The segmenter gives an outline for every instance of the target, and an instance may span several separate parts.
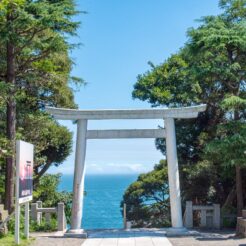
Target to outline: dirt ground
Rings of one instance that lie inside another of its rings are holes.
[[[73,238],[64,238],[60,237],[50,238],[51,237],[46,238],[42,237],[43,238],[38,237],[31,246],[81,246],[84,241],[83,239]]]
[[[84,241],[84,239],[78,238],[66,238],[62,236],[64,235],[57,233],[32,233],[31,236],[35,238],[35,241],[30,245],[33,246],[81,246]]]

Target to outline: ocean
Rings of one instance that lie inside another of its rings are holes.
[[[104,229],[119,228],[123,228],[123,219],[121,211],[120,205],[124,192],[129,185],[137,179],[138,174],[122,175],[116,174],[118,175],[85,175],[85,187],[86,195],[84,199],[84,207],[83,212],[82,227],[85,229]],[[72,191],[73,181],[73,175],[63,175],[59,186],[59,190]]]

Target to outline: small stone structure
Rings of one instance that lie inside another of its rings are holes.
[[[51,214],[55,214],[57,215],[58,225],[58,231],[65,231],[66,229],[66,220],[64,208],[64,203],[58,203],[57,207],[55,208],[44,208],[42,207],[42,203],[43,202],[39,201],[36,203],[32,203],[31,206],[31,219],[35,221],[39,224],[41,223],[42,219],[42,215],[44,212],[46,222],[48,222],[49,223],[51,219]]]
[[[200,211],[201,218],[200,223],[200,227],[209,228],[207,227],[211,228],[220,229],[221,221],[220,210],[220,206],[219,204],[207,205],[194,205],[193,206],[192,201],[186,201],[186,207],[184,219],[184,223],[186,228],[193,228],[193,211]]]
[[[243,210],[242,213],[242,217],[238,217],[237,220],[237,234],[246,238],[246,210]]]
[[[7,234],[8,231],[6,222],[8,219],[9,214],[7,210],[4,209],[4,205],[2,204],[0,204],[0,233],[5,234]]]

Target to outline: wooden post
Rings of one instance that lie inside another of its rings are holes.
[[[15,210],[15,242],[18,246],[20,243],[20,234],[19,230],[20,224],[20,206],[18,202],[19,201],[16,201]]]
[[[19,171],[20,173],[18,162],[17,162],[19,158],[20,154],[20,147],[19,143],[20,142],[16,143],[16,172],[15,189],[15,242],[18,246],[20,243],[20,233],[19,229],[20,225],[20,212],[19,195]]]
[[[29,239],[29,202],[28,202],[26,203],[25,204],[25,226],[24,230],[26,238]]]
[[[124,225],[124,229],[126,229],[126,205],[124,202],[123,209],[123,213]]]

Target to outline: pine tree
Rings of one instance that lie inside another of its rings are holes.
[[[71,45],[67,42],[68,35],[76,35],[76,29],[80,25],[71,18],[78,13],[75,8],[75,4],[73,0],[3,0],[0,6],[0,51],[1,58],[0,65],[0,78],[8,89],[6,101],[6,135],[11,147],[11,154],[7,156],[6,160],[5,197],[5,206],[10,212],[13,208],[14,186],[14,154],[16,134],[16,114],[18,114],[18,102],[25,101],[28,108],[34,111],[40,109],[43,103],[47,103],[60,105],[74,107],[72,89],[68,86],[68,82],[72,79],[69,75],[73,61],[67,56]],[[57,95],[62,92],[62,100]],[[76,83],[81,81],[76,79]]]

